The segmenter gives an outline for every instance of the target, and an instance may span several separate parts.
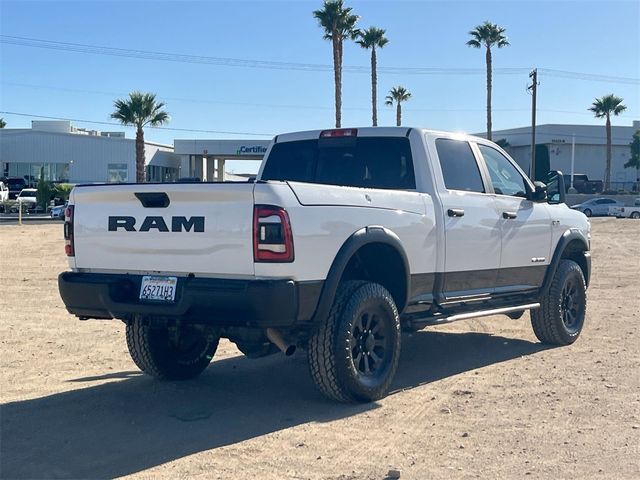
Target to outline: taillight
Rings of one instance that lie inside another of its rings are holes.
[[[347,137],[357,137],[357,129],[333,129],[331,130],[325,130],[320,133],[320,138],[326,138]]]
[[[293,239],[289,217],[286,211],[281,207],[266,205],[256,205],[254,209],[254,230],[253,234],[254,256],[254,262],[290,262],[294,261]]]
[[[64,218],[64,230],[65,248],[65,252],[67,256],[75,256],[74,239],[74,205],[70,205],[65,209]]]

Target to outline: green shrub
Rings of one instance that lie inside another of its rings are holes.
[[[57,198],[63,201],[67,201],[69,197],[70,193],[74,186],[70,184],[57,184],[53,186],[54,190],[53,198]]]

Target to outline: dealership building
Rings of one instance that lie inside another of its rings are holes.
[[[135,182],[135,139],[126,138],[124,132],[107,132],[77,128],[67,121],[33,121],[31,129],[0,129],[0,177],[22,177],[34,183],[43,172],[45,180],[69,183]],[[174,181],[180,178],[197,178],[207,181],[219,181],[239,178],[225,172],[225,163],[230,160],[261,160],[270,141],[260,140],[175,140],[174,145],[166,145],[145,141],[145,161],[148,181]]]
[[[536,178],[543,179],[549,170],[559,170],[566,174],[571,174],[572,149],[574,148],[574,173],[586,174],[591,180],[604,180],[606,164],[606,131],[604,125],[545,124],[536,126],[536,151],[535,155],[536,169]],[[633,168],[624,168],[624,164],[630,160],[630,145],[633,135],[640,127],[640,121],[635,121],[629,126],[612,126],[612,163],[611,180],[613,188],[631,190],[634,184],[638,182],[637,170]],[[506,140],[507,145],[506,149],[510,154],[526,172],[530,172],[532,135],[531,127],[492,131],[492,137],[494,141]]]
[[[67,121],[33,121],[31,129],[0,129],[0,177],[24,177],[34,183],[43,171],[45,180],[73,183],[135,182],[135,139],[125,138],[124,132],[105,132],[77,128]],[[148,181],[173,181],[183,178],[195,178],[206,181],[239,180],[244,179],[229,173],[228,162],[232,161],[242,173],[255,173],[256,161],[262,160],[270,140],[228,140],[176,139],[173,146],[145,141],[145,160]],[[560,170],[567,174],[571,173],[572,145],[575,141],[575,159],[574,172],[588,175],[591,180],[603,180],[606,161],[606,139],[604,126],[545,124],[536,127],[536,177],[542,179],[549,170]],[[640,126],[640,121],[634,121],[632,126],[612,126],[612,180],[614,188],[630,190],[636,180],[637,170],[623,167],[630,157],[630,144],[634,133]],[[531,161],[531,127],[493,131],[493,141],[506,140],[506,149],[528,173]],[[246,168],[239,161],[249,161]]]

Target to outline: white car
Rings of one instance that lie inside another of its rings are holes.
[[[59,275],[59,291],[68,311],[81,319],[119,319],[126,323],[126,338],[131,357],[142,371],[162,379],[187,379],[199,375],[210,363],[221,338],[228,338],[250,358],[279,350],[289,355],[298,347],[306,349],[312,377],[321,393],[342,402],[372,401],[386,395],[397,368],[401,349],[401,329],[412,330],[459,320],[503,313],[515,319],[529,309],[535,335],[544,343],[564,346],[575,342],[583,327],[591,265],[589,219],[564,205],[564,177],[556,171],[548,186],[531,182],[513,159],[496,144],[478,137],[406,127],[363,128],[300,132],[278,135],[269,146],[255,182],[86,185],[73,188],[65,220],[65,249],[71,270]]]
[[[595,198],[586,201],[580,204],[570,206],[572,209],[580,211],[588,217],[595,216],[608,216],[611,208],[624,206],[623,202],[608,198]]]
[[[22,206],[23,210],[26,209],[31,209],[37,206],[37,199],[36,197],[37,193],[37,189],[26,188],[21,190],[21,191],[16,198],[18,205]],[[14,211],[18,212],[17,211],[17,207],[14,207]]]
[[[4,184],[5,183],[0,181],[0,203],[5,202],[9,200],[9,192],[8,187]]]
[[[64,219],[65,211],[66,208],[69,202],[65,202],[65,204],[52,207],[50,210],[50,214],[51,218],[60,219]]]

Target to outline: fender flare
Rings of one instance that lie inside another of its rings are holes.
[[[342,245],[333,261],[326,279],[324,282],[316,310],[312,318],[313,323],[320,323],[328,316],[336,294],[340,280],[350,260],[359,249],[367,244],[378,243],[389,245],[398,253],[403,263],[405,274],[406,289],[402,304],[396,305],[400,313],[407,305],[410,288],[410,270],[407,255],[398,236],[392,231],[380,226],[369,226],[361,229],[352,234]]]
[[[585,272],[585,280],[587,287],[589,283],[590,271],[590,256],[589,252],[590,248],[588,240],[578,230],[572,229],[567,229],[559,240],[556,246],[554,253],[546,271],[543,282],[539,290],[541,294],[547,291],[550,286],[563,254],[569,244],[573,241],[579,241],[582,245],[587,258],[587,272]]]

